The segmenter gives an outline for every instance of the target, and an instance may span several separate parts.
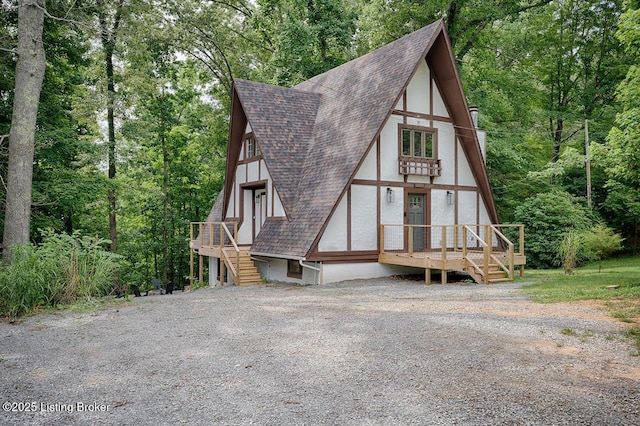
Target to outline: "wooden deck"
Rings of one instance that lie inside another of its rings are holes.
[[[446,283],[446,271],[465,271],[477,282],[488,284],[514,280],[516,267],[519,271],[520,276],[524,276],[524,267],[526,260],[524,253],[524,227],[520,225],[458,225],[436,226],[400,225],[381,225],[379,262],[384,263],[425,269],[425,282],[430,283],[431,269],[441,270],[442,282]],[[511,230],[517,241],[517,246],[506,237],[502,231],[509,228],[516,228]],[[420,236],[417,242],[425,248],[416,251],[416,236]],[[438,245],[437,249],[423,246]]]

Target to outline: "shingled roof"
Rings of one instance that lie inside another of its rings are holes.
[[[447,51],[432,59],[439,63],[443,58],[449,62],[448,67],[438,63],[442,74],[453,73],[455,81],[459,81],[442,21],[438,21],[374,51],[291,88],[285,88],[236,79],[234,83],[230,145],[227,169],[228,184],[240,150],[232,147],[233,141],[249,122],[263,154],[265,162],[284,207],[287,219],[268,218],[252,245],[251,252],[299,258],[306,257],[318,240],[324,226],[341,197],[346,191],[359,163],[379,134],[406,86],[422,61],[427,60],[434,42]],[[468,145],[472,148],[467,156],[481,156],[475,133],[470,131],[467,137],[472,139]],[[485,170],[474,170],[488,191],[488,204],[494,206]],[[472,128],[468,110],[459,115],[462,120],[462,127]],[[450,82],[451,75],[441,77],[443,83]],[[462,105],[466,108],[466,102],[459,86]]]

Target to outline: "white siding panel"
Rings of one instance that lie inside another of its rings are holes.
[[[245,133],[251,133],[252,131],[252,129],[249,123],[248,122],[246,128]]]
[[[455,132],[452,123],[434,122],[434,127],[438,129],[438,156],[441,161],[442,169],[442,175],[436,179],[436,183],[441,184],[446,184],[451,185],[455,184],[455,149],[454,140]]]
[[[223,219],[230,217],[235,217],[235,213],[234,209],[237,201],[236,192],[235,186],[231,188],[231,193],[229,198],[229,202],[226,214],[224,218]]]
[[[381,180],[403,182],[403,177],[398,172],[398,124],[402,123],[402,117],[395,115],[391,115],[384,127],[381,133],[380,163],[381,173]]]
[[[408,111],[413,112],[428,114],[430,113],[430,100],[429,96],[430,78],[430,72],[425,60],[421,62],[416,73],[410,82],[406,90],[407,98],[407,107]]]
[[[242,184],[246,183],[246,164],[241,164],[237,166],[236,172],[236,176],[235,185],[238,186],[242,185]]]
[[[254,182],[260,180],[259,166],[259,162],[258,161],[254,161],[252,162],[247,164],[248,172],[248,182]]]
[[[459,224],[465,225],[476,224],[477,220],[477,192],[473,191],[458,191],[457,195],[458,199],[458,220]]]
[[[433,88],[433,105],[434,110],[433,114],[438,116],[449,117],[449,115],[442,97],[434,81]]]
[[[466,186],[477,186],[476,182],[468,162],[467,158],[459,141],[457,142],[458,146],[458,184]]]
[[[252,203],[252,197],[253,193],[250,189],[241,191],[244,205],[244,216],[245,217],[241,218],[243,222],[238,231],[238,244],[251,244],[253,236]]]
[[[377,153],[376,147],[377,143],[374,143],[358,171],[356,175],[356,179],[372,180],[376,180],[377,176]]]
[[[373,186],[351,185],[351,250],[377,250],[377,187]]]
[[[404,106],[404,96],[401,96],[398,102],[395,107],[395,109],[399,110],[403,110]]]
[[[327,227],[324,232],[319,244],[319,251],[347,251],[347,204],[346,197],[343,197],[330,219]]]
[[[276,217],[284,217],[286,216],[285,211],[280,198],[276,190],[273,194],[274,198],[274,207],[273,216]]]
[[[437,190],[435,189],[431,191],[431,225],[452,225],[455,221],[455,205],[447,205],[447,190]]]

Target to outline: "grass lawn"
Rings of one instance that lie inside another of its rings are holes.
[[[634,339],[640,351],[640,256],[610,259],[602,261],[602,269],[599,273],[598,261],[576,269],[572,275],[566,275],[562,269],[546,270],[526,270],[526,280],[533,280],[534,284],[524,287],[523,291],[529,295],[535,301],[542,303],[565,302],[584,300],[595,300],[602,301],[612,316],[622,321],[634,324],[627,334]],[[611,286],[619,286],[616,288],[606,288]]]

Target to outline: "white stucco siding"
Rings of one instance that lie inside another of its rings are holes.
[[[248,162],[247,167],[248,171],[247,176],[247,182],[255,182],[260,180],[260,165],[258,161],[253,161],[249,163]]]
[[[351,185],[351,250],[377,250],[377,186]]]
[[[430,121],[430,120],[412,117],[407,117],[407,124],[412,125],[424,127],[430,127],[431,122]]]
[[[401,96],[395,107],[395,109],[399,110],[403,110],[404,106],[404,96]]]
[[[491,224],[492,222],[487,211],[487,209],[483,201],[482,197],[480,197],[480,206],[479,217],[480,219],[479,223],[482,224]]]
[[[477,186],[476,182],[470,167],[469,163],[461,145],[459,141],[457,141],[458,167],[458,184],[465,186]]]
[[[402,123],[402,117],[395,115],[391,115],[384,127],[381,133],[380,162],[380,170],[381,180],[386,181],[393,181],[402,182],[403,178],[398,171],[398,124]]]
[[[455,184],[455,147],[454,143],[455,131],[453,125],[449,123],[435,121],[434,126],[438,131],[437,135],[438,153],[438,157],[441,161],[442,169],[442,173],[440,177],[436,178],[436,183],[443,185],[451,185]]]
[[[424,269],[411,268],[377,263],[351,263],[347,264],[322,264],[322,284],[327,284],[346,280],[359,279],[367,279],[391,276],[395,275],[424,274]]]
[[[225,218],[228,218],[235,217],[236,213],[237,198],[235,186],[234,185],[231,189],[231,193],[229,198],[229,202]]]
[[[429,95],[430,81],[430,71],[425,61],[421,61],[416,73],[409,83],[406,91],[407,101],[407,107],[408,111],[413,112],[426,114],[430,114],[430,99]]]
[[[435,189],[431,191],[431,225],[452,225],[455,221],[455,205],[451,205],[447,204],[447,190]],[[452,200],[456,199],[454,193]]]
[[[458,223],[463,225],[476,224],[477,222],[477,192],[473,191],[457,191]]]
[[[245,130],[245,133],[251,133],[252,131],[252,129],[249,123],[248,122]]]
[[[433,114],[437,116],[449,117],[449,115],[442,97],[434,81],[433,88],[433,110],[434,108]]]
[[[245,183],[246,183],[246,164],[239,164],[236,169],[236,174],[235,181],[234,185],[237,187]]]
[[[273,216],[276,217],[285,217],[286,215],[285,211],[283,206],[279,195],[276,190],[274,191],[273,192],[274,201],[273,208]]]
[[[252,202],[253,192],[249,190],[244,190],[240,191],[242,195],[244,206],[243,216],[241,219],[242,223],[238,231],[238,244],[252,244],[253,233],[252,206]]]
[[[370,151],[367,154],[356,174],[356,179],[371,180],[377,180],[377,143],[374,143],[371,147]]]
[[[345,251],[347,250],[347,202],[346,197],[343,197],[337,207],[330,219],[328,224],[320,240],[318,248],[320,252]]]
[[[387,225],[402,225],[404,222],[404,192],[403,188],[399,187],[384,186],[380,188],[381,209],[380,210],[380,223]],[[397,250],[404,248],[404,242],[403,233],[400,227],[389,226],[385,232],[385,249],[390,250]],[[391,189],[393,194],[391,203],[387,199],[387,188]]]

